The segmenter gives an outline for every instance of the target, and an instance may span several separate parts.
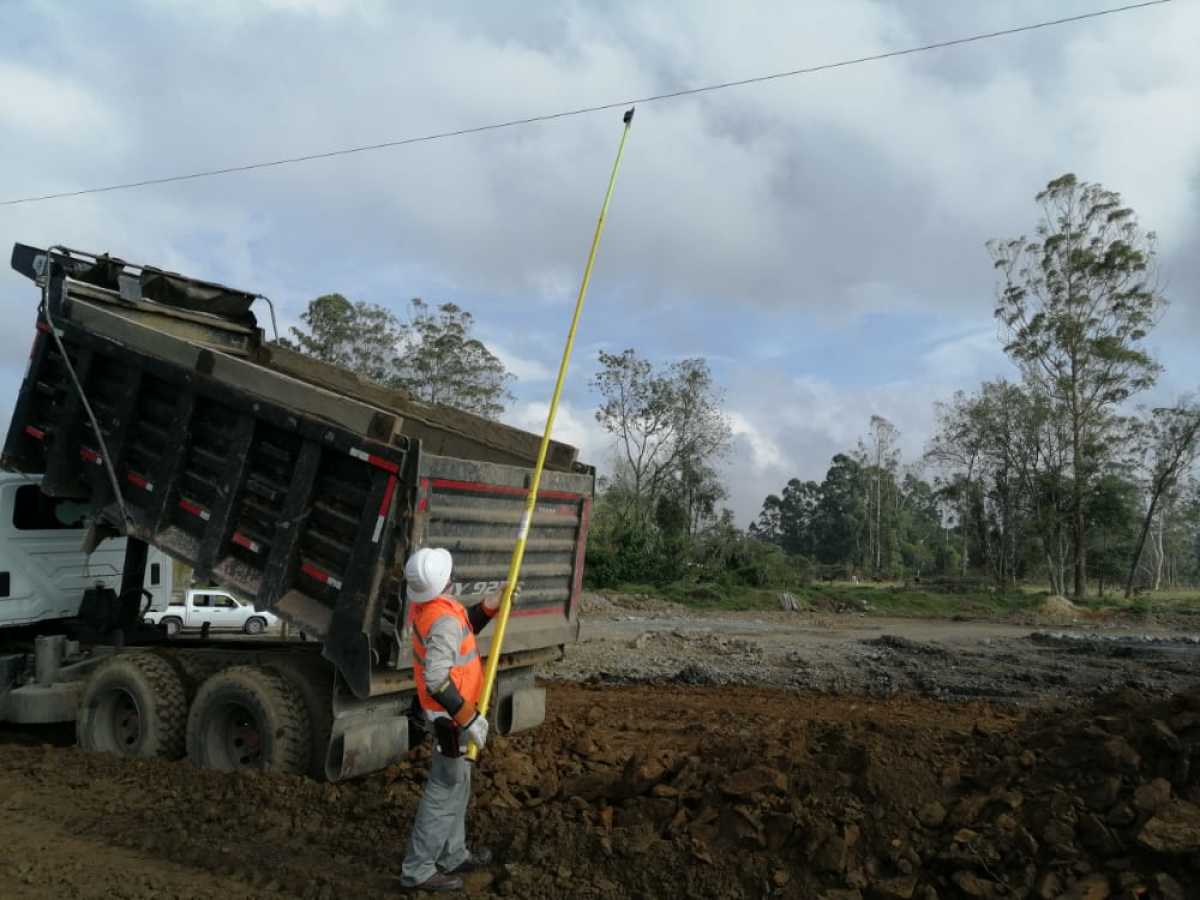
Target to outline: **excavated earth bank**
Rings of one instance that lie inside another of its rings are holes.
[[[948,702],[902,694],[883,699],[725,686],[559,684],[551,687],[550,722],[534,733],[490,744],[476,776],[471,837],[496,849],[498,864],[469,883],[472,893],[524,898],[714,897],[857,898],[1180,898],[1200,896],[1200,690],[1148,694],[1127,689],[1095,698],[1017,707],[982,701]],[[275,775],[221,775],[181,763],[129,762],[42,741],[65,739],[63,733],[0,733],[0,894],[9,898],[148,897],[393,897],[405,838],[426,765],[425,748],[386,772],[340,786]]]

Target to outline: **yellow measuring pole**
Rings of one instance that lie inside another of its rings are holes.
[[[633,107],[623,115],[624,127],[587,259],[558,373],[516,543],[510,563],[485,670],[484,683],[477,708],[480,714],[487,715],[499,666],[503,644],[512,605],[512,593],[518,582],[528,536],[535,511],[540,482],[557,412],[592,271],[634,113]],[[473,743],[468,747],[467,758],[474,761],[478,755],[478,749]]]

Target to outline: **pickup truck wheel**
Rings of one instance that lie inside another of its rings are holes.
[[[307,708],[300,693],[282,676],[254,666],[236,666],[224,670],[207,679],[197,692],[187,722],[187,753],[196,766],[226,771],[249,768],[303,775],[309,768],[311,727]]]
[[[161,622],[165,629],[166,635],[171,636],[178,635],[182,628],[182,620],[176,617],[167,617],[161,620]]]
[[[251,635],[261,635],[266,629],[266,623],[264,619],[256,616],[247,620],[243,627],[246,634]]]
[[[176,759],[183,756],[187,715],[187,688],[180,673],[164,659],[151,653],[132,652],[120,654],[100,665],[89,680],[83,694],[76,724],[77,739],[82,749],[135,757]]]

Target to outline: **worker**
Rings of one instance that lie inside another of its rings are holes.
[[[412,633],[415,681],[419,703],[434,734],[431,768],[410,834],[400,879],[402,888],[415,891],[462,891],[462,875],[486,867],[491,861],[490,850],[469,851],[466,842],[465,816],[470,796],[470,762],[463,756],[469,741],[482,750],[488,737],[488,720],[476,710],[483,684],[483,671],[475,638],[498,612],[502,595],[489,596],[469,610],[445,592],[451,581],[453,563],[451,554],[442,548],[422,548],[413,553],[404,567],[408,602],[413,605]]]

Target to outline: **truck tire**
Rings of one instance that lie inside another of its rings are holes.
[[[77,740],[82,749],[134,757],[176,759],[184,754],[187,714],[187,689],[181,674],[166,660],[152,652],[121,653],[100,665],[88,680],[83,694],[76,723]]]
[[[196,693],[187,722],[187,755],[199,767],[228,771],[244,767],[293,774],[303,774],[309,769],[311,731],[309,715],[303,699],[293,685],[280,675],[255,666],[230,667],[208,678]]]
[[[266,629],[266,621],[260,617],[255,616],[248,619],[245,623],[243,627],[244,632],[248,635],[261,635]]]
[[[182,620],[177,617],[165,617],[161,622],[168,636],[176,636],[182,629]]]

